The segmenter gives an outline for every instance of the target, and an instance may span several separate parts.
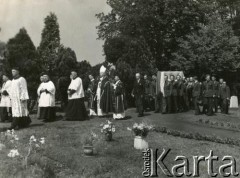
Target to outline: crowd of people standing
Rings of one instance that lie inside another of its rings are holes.
[[[164,82],[163,91],[159,91],[157,85],[157,76],[152,74],[151,79],[146,75],[142,77],[140,73],[136,73],[136,78],[131,95],[135,98],[136,109],[139,118],[144,116],[144,112],[152,111],[163,114],[185,112],[194,108],[196,115],[203,114],[210,116],[221,110],[221,112],[227,114],[230,100],[230,90],[226,83],[222,78],[217,81],[215,76],[206,75],[205,81],[199,81],[197,77],[192,77],[186,78],[179,75],[164,75]],[[67,90],[68,98],[68,103],[65,112],[65,120],[70,121],[82,121],[94,116],[105,117],[110,115],[115,119],[125,119],[126,101],[124,86],[118,75],[115,75],[113,80],[108,77],[107,69],[102,65],[99,72],[99,78],[95,79],[93,75],[89,75],[90,82],[87,90],[84,92],[82,80],[78,75],[76,70],[72,70],[70,77],[71,82]],[[26,127],[31,123],[27,103],[29,98],[28,94],[27,83],[24,77],[20,76],[20,72],[18,68],[12,68],[12,81],[7,73],[3,75],[3,85],[1,91],[0,116],[2,122],[9,120],[12,122],[11,129]],[[55,101],[56,89],[54,84],[50,79],[48,73],[42,73],[40,77],[41,82],[37,91],[38,97],[38,111],[37,118],[45,122],[51,122],[56,120],[56,110]],[[85,104],[86,93],[88,97],[88,104],[89,112],[88,114]]]
[[[136,98],[137,110],[139,114],[139,117],[143,116],[144,111],[155,111],[156,113],[160,112],[163,114],[177,113],[181,112],[185,112],[189,110],[195,110],[195,115],[204,114],[209,116],[213,115],[219,111],[219,108],[222,113],[228,114],[228,111],[230,99],[230,89],[227,85],[225,81],[221,78],[217,81],[215,76],[206,75],[205,81],[199,81],[197,77],[192,77],[186,78],[179,75],[170,75],[170,77],[167,75],[164,76],[164,88],[163,92],[157,90],[156,86],[157,84],[156,79],[156,75],[152,75],[151,81],[146,75],[142,78],[139,72],[136,75],[136,81],[132,92],[132,96]]]

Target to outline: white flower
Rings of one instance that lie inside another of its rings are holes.
[[[34,145],[38,148],[40,147],[39,144]]]
[[[32,142],[36,142],[37,141],[35,137],[32,135],[30,138],[31,143]]]
[[[138,124],[136,123],[134,123],[133,128],[139,127],[138,126]]]
[[[115,132],[115,128],[112,128],[112,132]]]
[[[15,157],[20,155],[17,149],[14,149],[10,150],[10,151],[8,155],[8,157],[14,158]]]
[[[109,124],[113,123],[112,122],[108,120],[107,123]]]
[[[15,135],[14,138],[17,142],[19,139],[17,136],[18,135]]]
[[[127,126],[127,130],[132,131],[132,129],[128,127]]]
[[[42,144],[45,144],[45,139],[46,138],[42,137],[39,142]]]

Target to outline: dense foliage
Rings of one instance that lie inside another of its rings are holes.
[[[29,92],[31,98],[36,98],[36,89],[39,84],[40,64],[40,60],[39,62],[38,57],[35,46],[27,33],[26,29],[22,28],[16,35],[14,38],[9,39],[8,43],[7,44],[7,54],[6,56],[7,60],[7,64],[5,69],[7,73],[11,76],[10,74],[11,68],[16,66],[19,67],[21,75],[25,77],[27,79]]]

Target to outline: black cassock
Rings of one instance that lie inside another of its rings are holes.
[[[101,93],[100,104],[100,108],[101,108],[103,113],[109,113],[113,112],[113,106],[112,95],[112,91],[111,84],[108,78],[106,77],[102,80],[101,85]]]
[[[121,81],[119,81],[116,85],[116,87],[114,91],[114,113],[122,113],[124,112],[126,107],[124,99],[124,90],[123,85]]]

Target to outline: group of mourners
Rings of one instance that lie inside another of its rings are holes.
[[[206,75],[206,80],[202,82],[198,81],[197,77],[183,78],[185,77],[170,75],[170,79],[167,74],[164,77],[165,82],[163,88],[165,92],[157,91],[157,78],[154,74],[150,80],[147,75],[142,78],[140,73],[136,73],[136,78],[131,95],[135,98],[136,109],[138,113],[138,117],[144,116],[144,112],[149,111],[165,113],[175,113],[187,111],[194,108],[196,115],[200,114],[213,115],[220,108],[222,113],[228,113],[228,109],[230,97],[230,90],[223,79],[216,80],[215,76]],[[113,80],[108,77],[107,69],[103,66],[101,66],[98,79],[94,79],[93,75],[89,75],[90,84],[85,92],[84,90],[82,80],[78,75],[76,70],[72,70],[70,77],[71,81],[67,90],[68,98],[68,103],[65,112],[65,120],[71,121],[86,120],[90,117],[96,116],[101,117],[111,116],[115,119],[125,119],[126,102],[124,86],[118,75],[115,75]],[[3,84],[1,90],[0,116],[2,122],[8,121],[12,122],[10,129],[16,129],[29,126],[31,120],[29,116],[28,105],[29,95],[25,78],[21,76],[18,67],[12,69],[12,81],[7,74],[3,74]],[[41,83],[37,91],[38,97],[38,111],[37,118],[46,122],[50,122],[55,121],[56,117],[55,98],[56,89],[54,84],[47,73],[42,73],[40,78]],[[88,113],[85,104],[86,93],[87,94],[89,111]]]
[[[227,85],[225,81],[221,78],[217,81],[215,76],[206,75],[205,80],[206,81],[200,82],[197,77],[192,77],[186,78],[179,75],[170,75],[170,77],[167,75],[164,76],[164,80],[163,92],[157,91],[156,86],[156,77],[154,74],[151,81],[148,78],[146,74],[142,80],[140,73],[136,73],[136,80],[132,94],[136,99],[137,112],[139,113],[139,117],[143,116],[144,111],[153,110],[157,113],[160,112],[163,114],[170,113],[174,113],[185,112],[192,109],[195,110],[195,115],[204,114],[209,116],[213,115],[218,112],[219,108],[222,113],[228,114],[228,111],[230,99],[230,89]]]

